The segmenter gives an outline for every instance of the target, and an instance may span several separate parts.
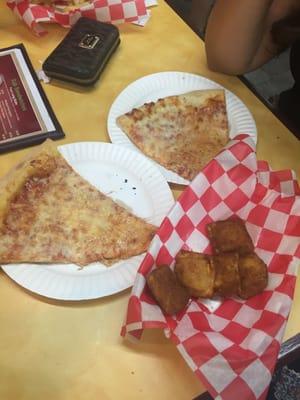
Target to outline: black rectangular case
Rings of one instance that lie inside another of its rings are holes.
[[[86,86],[94,84],[98,79],[103,69],[111,56],[120,43],[119,31],[116,26],[91,19],[82,16],[71,29],[61,42],[47,58],[43,64],[43,71],[50,77]]]

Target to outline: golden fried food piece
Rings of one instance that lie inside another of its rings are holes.
[[[186,288],[182,286],[176,278],[175,274],[166,264],[155,269],[148,275],[147,279],[147,283],[154,297],[162,309],[165,313],[171,315],[176,313],[182,310],[186,306],[188,302],[190,297],[188,292]]]
[[[211,261],[215,271],[214,292],[217,295],[230,297],[231,296],[238,295],[240,292],[240,281],[239,270],[238,265],[239,257],[238,253],[223,253],[225,254],[216,255],[212,256]]]
[[[267,267],[265,263],[254,253],[240,256],[239,261],[239,271],[241,283],[239,294],[241,298],[246,299],[262,292],[266,288],[268,281],[268,276]]]
[[[186,287],[190,295],[196,297],[200,297],[209,298],[213,296],[214,286],[214,279],[215,275],[214,270],[210,262],[210,256],[194,252],[186,251],[180,251],[177,256],[174,271],[178,280],[179,280],[182,285]]]
[[[219,254],[229,252],[237,252],[240,254],[247,254],[253,252],[254,247],[251,238],[248,233],[243,221],[239,220],[228,219],[228,220],[219,221],[208,224],[207,227],[208,236],[210,240],[215,254]]]

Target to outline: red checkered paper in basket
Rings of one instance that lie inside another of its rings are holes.
[[[75,23],[81,16],[86,17],[104,22],[118,24],[116,23],[135,22],[146,15],[147,15],[145,0],[94,0],[87,4],[78,7],[78,8],[66,11],[60,11],[54,7],[37,4],[32,4],[30,0],[7,0],[7,4],[38,36],[47,33],[40,25],[40,23],[57,23],[65,27],[69,27],[75,24]]]
[[[158,230],[139,269],[129,301],[126,319],[121,334],[139,338],[145,328],[163,328],[167,336],[173,341],[186,361],[214,398],[226,400],[240,399],[241,393],[244,400],[265,399],[291,307],[300,255],[300,191],[293,172],[289,170],[275,172],[271,170],[267,162],[256,161],[255,146],[251,138],[246,135],[240,135],[229,142],[226,148],[204,168],[184,191]],[[234,215],[243,219],[255,245],[255,252],[267,263],[269,283],[264,292],[249,299],[191,300],[185,310],[175,316],[166,316],[153,299],[146,284],[145,277],[156,265],[168,264],[172,267],[175,256],[182,247],[195,251],[207,253],[211,250],[206,234],[206,226],[209,222],[226,219]]]

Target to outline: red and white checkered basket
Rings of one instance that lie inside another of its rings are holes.
[[[59,11],[53,7],[37,4],[33,4],[28,0],[7,0],[8,7],[12,9],[36,34],[40,36],[48,32],[39,23],[57,23],[65,27],[69,27],[75,24],[75,23],[81,16],[86,17],[104,22],[116,24],[127,22],[137,22],[141,17],[145,17],[147,14],[145,0],[94,0],[90,3],[81,7],[67,11]]]
[[[143,330],[147,328],[163,328],[167,337],[173,341],[186,361],[214,398],[226,400],[238,399],[242,396],[244,400],[265,399],[291,307],[300,255],[300,190],[293,172],[288,170],[275,172],[271,170],[267,162],[256,161],[255,146],[251,138],[246,135],[239,135],[231,141],[223,151],[205,167],[185,190],[162,223],[139,269],[129,301],[126,319],[121,335],[140,339]],[[185,310],[175,316],[165,316],[153,299],[146,285],[145,277],[155,265],[167,264],[171,266],[178,251],[183,247],[200,252],[211,252],[205,229],[208,222],[226,219],[235,214],[244,220],[255,245],[255,252],[268,264],[269,280],[267,289],[262,293],[245,301],[240,299],[212,300],[203,301],[191,300]]]

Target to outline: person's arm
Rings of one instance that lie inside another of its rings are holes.
[[[279,19],[286,16],[290,10],[292,2],[287,0],[217,0],[209,18],[206,31],[205,41],[207,60],[209,68],[215,71],[226,73],[232,75],[238,75],[255,69],[262,65],[274,56],[279,51],[272,41],[271,34],[271,28],[273,23]]]

